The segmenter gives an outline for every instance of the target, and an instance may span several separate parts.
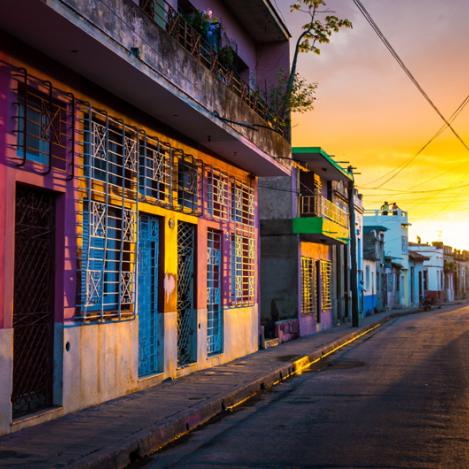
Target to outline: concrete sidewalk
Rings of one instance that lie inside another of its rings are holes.
[[[227,364],[195,373],[172,382],[167,382],[145,390],[0,438],[0,467],[22,466],[27,467],[108,467],[119,468],[154,452],[163,446],[220,414],[227,411],[282,380],[286,379],[339,348],[370,332],[396,317],[416,312],[415,310],[379,314],[366,318],[359,328],[352,328],[349,323],[309,337],[285,343],[275,348],[260,351]],[[453,305],[442,310],[448,310],[459,306]]]

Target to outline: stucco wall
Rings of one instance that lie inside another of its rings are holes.
[[[299,249],[297,237],[293,235],[283,235],[281,236],[262,236],[261,241],[261,265],[260,269],[261,281],[261,320],[264,323],[286,319],[296,319],[298,314],[298,291],[299,259],[298,255]]]
[[[296,216],[296,192],[295,173],[294,171],[292,177],[284,176],[267,178],[263,177],[259,178],[259,216],[261,220],[284,219],[290,219]]]
[[[235,308],[224,304],[224,346],[222,354],[207,357],[207,277],[207,228],[228,229],[230,219],[222,223],[175,211],[143,201],[139,204],[139,213],[146,213],[162,218],[162,310],[158,315],[162,337],[163,372],[146,379],[138,379],[138,318],[129,321],[104,323],[74,320],[78,310],[76,306],[77,256],[77,229],[82,223],[77,213],[84,193],[78,193],[78,177],[66,182],[64,172],[53,169],[50,175],[42,176],[43,166],[28,163],[22,168],[15,167],[11,158],[17,138],[9,127],[5,133],[5,121],[0,120],[0,130],[2,150],[0,157],[0,174],[4,197],[0,200],[0,224],[4,229],[0,231],[0,256],[4,256],[0,269],[2,303],[0,313],[0,434],[19,429],[18,425],[11,427],[11,404],[13,357],[12,333],[15,223],[15,184],[19,182],[54,191],[57,198],[55,311],[56,322],[54,362],[55,366],[54,403],[61,407],[57,410],[47,410],[42,418],[28,418],[25,426],[117,397],[157,383],[168,377],[176,377],[254,352],[258,347],[258,322],[257,289],[250,306]],[[196,297],[197,335],[197,363],[184,368],[177,368],[177,224],[180,220],[197,225]],[[165,136],[125,116],[121,116],[126,122],[145,129],[150,134],[156,135],[233,177],[256,190],[256,180],[244,171],[188,145]],[[52,81],[54,87],[73,92],[77,97],[109,111],[110,116],[120,116],[113,108],[114,102],[97,102],[94,97],[88,96],[25,64],[32,75]],[[0,109],[8,110],[2,116],[10,117],[10,106],[14,96],[9,83],[4,83],[4,88],[0,90]],[[255,222],[250,229],[255,240],[259,237]],[[80,153],[76,153],[76,165],[82,164]],[[24,64],[13,59],[15,66]],[[6,152],[5,137],[10,145]],[[230,294],[225,288],[224,299]],[[254,214],[257,206],[254,196]],[[84,142],[76,142],[77,148]]]

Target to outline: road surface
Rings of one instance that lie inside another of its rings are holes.
[[[404,317],[393,321],[368,337],[336,354],[317,368],[282,384],[241,408],[235,413],[203,427],[141,464],[146,468],[301,468],[469,468],[469,306],[446,312],[437,311]]]

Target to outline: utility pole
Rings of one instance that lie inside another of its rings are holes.
[[[352,296],[352,327],[359,327],[358,299],[358,279],[357,256],[357,243],[355,223],[354,188],[355,190],[354,184],[353,167],[349,165],[348,172],[350,173],[351,179],[348,184],[348,199],[350,234],[351,271],[351,280],[350,285]]]

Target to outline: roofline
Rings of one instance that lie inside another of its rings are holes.
[[[287,26],[281,16],[278,10],[278,9],[279,8],[272,4],[271,0],[263,0],[263,1],[267,8],[271,11],[271,15],[274,17],[280,28],[281,29],[282,29],[286,39],[290,39],[292,37],[290,31],[289,31]]]
[[[328,163],[345,176],[349,180],[353,181],[353,178],[347,170],[340,165],[327,153],[320,147],[292,147],[292,155],[299,154],[318,154],[325,159]]]

